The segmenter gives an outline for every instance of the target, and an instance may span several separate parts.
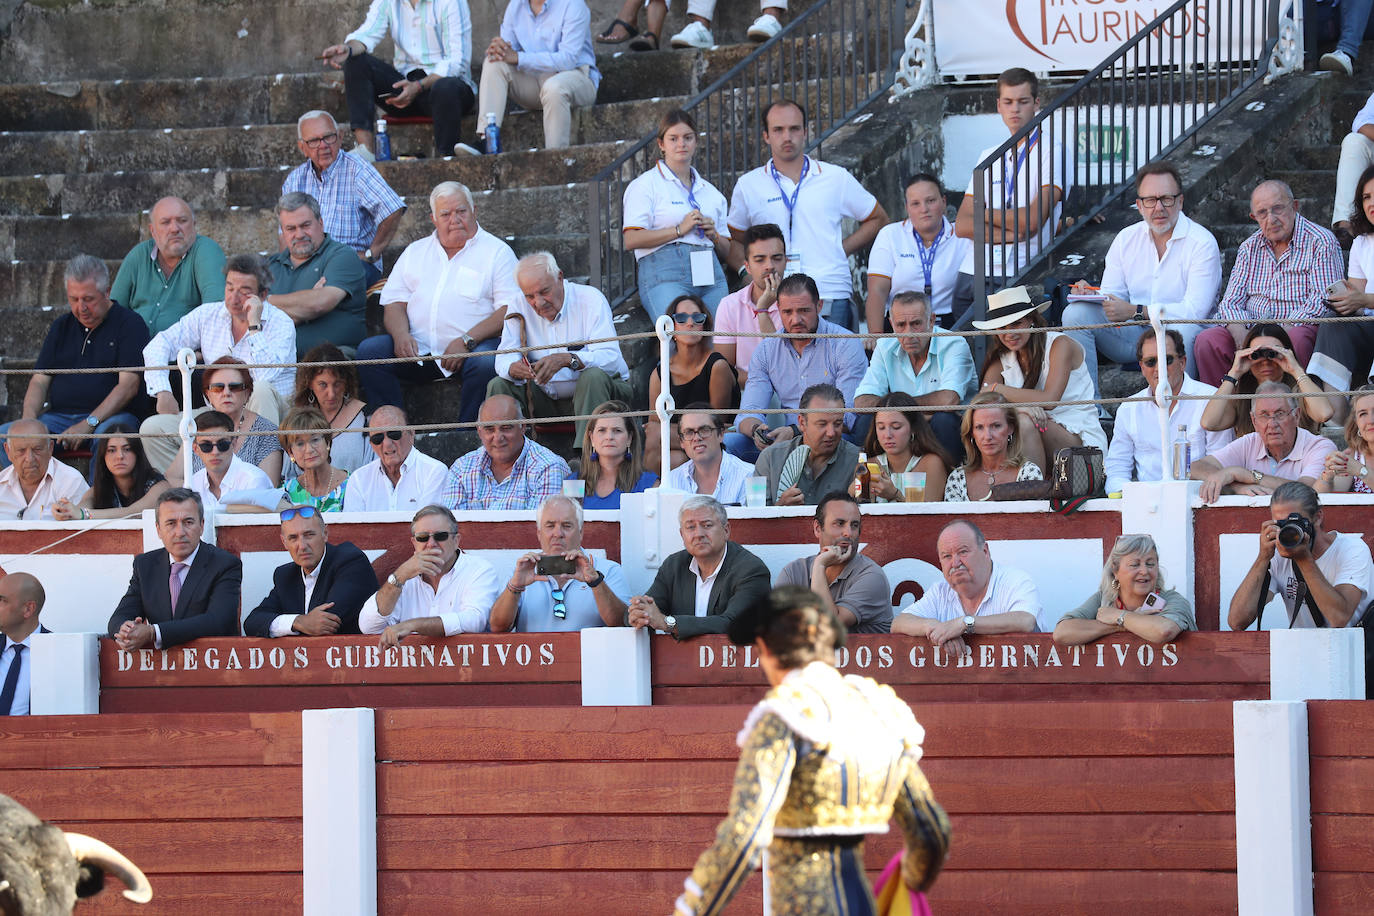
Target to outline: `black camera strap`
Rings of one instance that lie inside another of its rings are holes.
[[[1304,577],[1297,565],[1293,564],[1292,569],[1300,585],[1302,593],[1302,601],[1295,603],[1289,617],[1289,629],[1293,627],[1300,606],[1304,604],[1308,607],[1316,627],[1325,629],[1328,625],[1326,619],[1317,606]],[[1271,576],[1270,571],[1267,567],[1259,593],[1258,604],[1255,625],[1256,630],[1262,630],[1262,616],[1269,599]]]

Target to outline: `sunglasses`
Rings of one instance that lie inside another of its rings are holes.
[[[222,453],[230,451],[233,447],[233,442],[229,437],[216,440],[200,440],[196,442],[196,447],[203,453],[208,454],[217,449]]]
[[[231,382],[227,383],[221,382],[216,382],[206,386],[206,391],[221,392],[227,390],[231,392],[240,392],[247,389],[247,384],[242,382]]]
[[[553,599],[553,616],[560,620],[564,620],[567,616],[564,589],[560,587],[551,588],[551,596]]]
[[[304,519],[315,517],[320,511],[314,506],[301,506],[282,510],[279,514],[280,521],[289,521],[297,517]]]
[[[374,445],[380,445],[387,438],[397,442],[403,438],[404,432],[397,430],[392,430],[384,433],[380,432],[373,433],[369,437],[370,442]]]
[[[1158,357],[1148,357],[1141,360],[1141,363],[1144,367],[1153,369],[1157,367],[1159,361]],[[1170,354],[1165,357],[1166,365],[1171,366],[1175,363],[1178,358],[1176,355]]]
[[[690,323],[698,325],[704,325],[707,317],[704,313],[676,313],[672,316],[675,324],[686,324]]]
[[[423,544],[428,542],[432,539],[437,543],[442,543],[450,539],[453,532],[441,531],[430,533],[424,533],[413,535],[413,539],[417,542]]]

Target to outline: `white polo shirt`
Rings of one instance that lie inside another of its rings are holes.
[[[1072,189],[1073,161],[1058,141],[1047,147],[1038,141],[1022,161],[1019,149],[1005,155],[990,167],[991,188],[985,202],[990,210],[1026,208],[1044,186],[1058,187],[1062,193],[1052,215],[1028,240],[1012,244],[991,246],[987,268],[989,276],[1000,277],[1022,270],[1051,238],[1062,214],[1062,206]],[[961,273],[972,275],[974,271],[974,252],[971,244],[960,268]],[[1000,143],[980,151],[977,161],[981,162],[998,149]],[[971,202],[974,192],[974,181],[972,176],[966,192]]]
[[[516,258],[509,245],[480,228],[456,255],[449,259],[435,232],[409,245],[398,259],[380,295],[381,305],[406,302],[410,333],[417,339],[420,355],[441,355],[450,343],[502,306],[511,307],[525,301],[515,279]],[[442,374],[447,377],[453,373],[440,367]]]
[[[426,505],[438,502],[448,476],[448,466],[413,447],[401,464],[399,481],[393,486],[382,467],[380,459],[372,461],[353,472],[349,479],[343,507],[344,511],[414,511]]]
[[[816,282],[821,298],[826,300],[852,297],[853,293],[848,257],[843,250],[843,217],[862,221],[877,208],[877,199],[843,168],[807,157],[800,187],[774,168],[772,161],[739,177],[731,198],[728,222],[732,234],[740,233],[753,226],[765,223],[777,223],[784,235],[787,253],[801,256],[801,270]],[[795,209],[787,206],[795,194]]]
[[[1207,319],[1217,302],[1222,277],[1220,252],[1214,236],[1202,226],[1181,213],[1161,258],[1157,253],[1149,224],[1143,220],[1121,231],[1114,239],[1108,251],[1100,291],[1133,303],[1145,305],[1152,311],[1163,305],[1167,318]]]
[[[687,214],[695,209],[714,222],[718,233],[727,232],[727,201],[722,193],[692,169],[693,184],[689,189],[660,160],[655,166],[634,179],[626,188],[623,197],[623,229],[662,229],[680,224]],[[712,242],[702,231],[693,230],[681,238],[664,244],[684,244],[696,247],[713,248]],[[634,249],[636,259],[642,259],[665,245]]]
[[[890,224],[879,231],[871,249],[868,265],[868,276],[884,276],[892,281],[885,308],[889,308],[894,295],[904,291],[922,292],[926,289],[925,258],[931,261],[932,315],[943,315],[951,312],[954,289],[960,266],[972,250],[972,241],[956,236],[953,225],[945,218],[936,243],[928,250],[918,240],[910,220]]]

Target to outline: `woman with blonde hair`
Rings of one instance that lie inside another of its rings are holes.
[[[1173,640],[1183,631],[1197,629],[1194,613],[1186,598],[1174,590],[1166,588],[1155,542],[1146,534],[1127,534],[1118,538],[1103,568],[1099,590],[1082,604],[1062,616],[1053,632],[1054,641],[1062,645],[1083,644],[1122,632],[1129,632],[1151,643],[1160,644]]]
[[[298,470],[298,474],[284,484],[282,508],[305,505],[311,505],[324,512],[342,511],[348,472],[333,465],[331,461],[331,448],[334,435],[330,430],[330,423],[320,411],[313,407],[295,407],[282,419],[279,441]]]
[[[1017,410],[1000,393],[986,391],[974,396],[966,410],[961,423],[961,435],[965,450],[965,463],[950,470],[945,487],[944,501],[982,501],[991,498],[993,485],[1017,481],[1044,480],[1044,474],[1040,466],[1025,456],[1017,429]]]
[[[1374,429],[1374,384],[1365,384],[1352,395],[1344,431],[1347,448],[1330,454],[1326,460],[1325,470],[1313,487],[1319,493],[1351,492],[1365,494],[1374,493]]]

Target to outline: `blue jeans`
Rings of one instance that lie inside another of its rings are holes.
[[[1098,351],[1102,353],[1112,362],[1122,364],[1134,362],[1137,342],[1143,333],[1151,327],[1140,321],[1121,327],[1103,328],[1088,330],[1071,330],[1064,332],[1083,348],[1083,360],[1093,380],[1094,397],[1100,397],[1100,388],[1098,376]],[[1066,305],[1062,319],[1062,326],[1102,323],[1106,321],[1103,307],[1096,303],[1075,303]]]
[[[1374,5],[1374,0],[1341,0],[1339,10],[1339,35],[1336,48],[1346,53],[1354,61],[1358,56],[1359,44],[1364,36],[1370,19],[1371,9]]]
[[[704,248],[673,242],[638,260],[638,288],[642,306],[653,321],[666,313],[671,304],[682,295],[693,294],[702,299],[708,311],[714,315],[718,302],[730,291],[718,259],[712,251],[714,283],[709,286],[693,286],[690,259],[691,253]]]
[[[402,383],[422,383],[442,380],[443,376],[433,358],[427,358],[418,364],[410,362],[378,365],[358,365],[359,378],[367,401],[373,408],[384,405],[404,407]],[[487,383],[496,375],[494,355],[463,359],[456,375],[461,381],[459,422],[475,422],[486,391]],[[357,348],[357,359],[362,360],[391,358],[395,356],[393,340],[390,335],[380,335],[364,339]],[[497,350],[499,338],[492,337],[477,343],[472,352],[486,352]]]
[[[61,433],[86,418],[90,414],[78,413],[61,413],[49,412],[40,415],[37,419],[44,424],[51,433]],[[120,424],[126,425],[136,432],[139,428],[140,422],[132,413],[116,413],[105,420],[93,431],[98,434],[107,432],[110,427]],[[10,466],[9,456],[0,449],[0,469]],[[81,448],[94,451],[95,440],[89,439],[81,443]],[[4,436],[15,421],[0,425],[0,436]]]
[[[853,306],[852,297],[822,300],[821,313],[825,315],[828,307],[828,320],[852,331],[857,331],[858,325],[858,315]]]
[[[751,464],[757,463],[760,452],[753,439],[737,432],[726,432],[723,438],[723,448],[730,454]]]

